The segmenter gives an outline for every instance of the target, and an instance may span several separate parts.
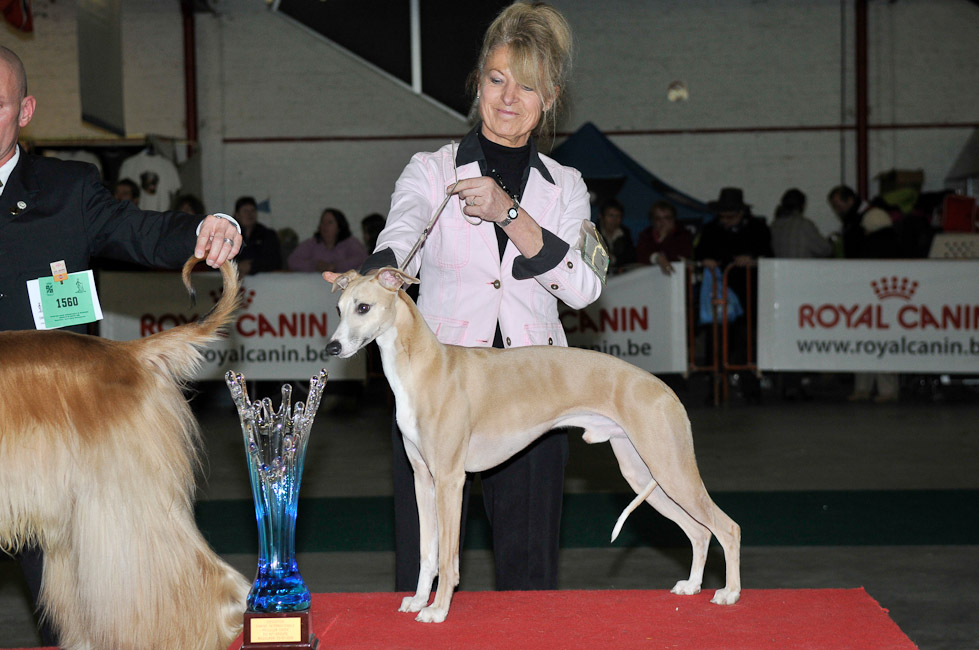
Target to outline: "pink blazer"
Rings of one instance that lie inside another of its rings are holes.
[[[558,299],[577,310],[598,299],[603,285],[595,273],[584,263],[576,247],[581,224],[590,218],[589,195],[579,172],[542,155],[540,157],[554,181],[553,185],[533,166],[520,204],[540,225],[571,245],[558,266],[534,278],[519,281],[512,276],[513,261],[520,254],[510,243],[500,261],[495,226],[487,221],[473,226],[463,217],[461,200],[451,199],[425,244],[406,271],[420,279],[418,307],[441,342],[472,347],[491,346],[498,320],[506,347],[537,345],[568,345],[558,314]],[[446,188],[456,180],[452,146],[447,145],[435,152],[416,153],[397,181],[386,226],[378,239],[376,250],[391,248],[399,262],[405,259],[419,235],[444,198]],[[479,164],[475,162],[458,167],[458,179],[480,176]]]

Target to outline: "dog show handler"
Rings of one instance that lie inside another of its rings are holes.
[[[117,201],[103,184],[95,165],[27,154],[18,146],[19,131],[31,122],[37,100],[27,93],[27,76],[21,59],[11,50],[0,45],[0,259],[0,331],[36,328],[26,282],[52,274],[52,263],[63,262],[68,274],[87,270],[91,258],[98,255],[163,268],[180,268],[192,252],[215,269],[238,253],[242,239],[235,221],[210,215],[204,218],[177,212],[142,211],[128,201]],[[43,556],[35,545],[17,555],[35,602],[40,590]],[[52,629],[45,624],[40,632],[45,645],[58,645]],[[87,326],[76,325],[66,329],[85,334]]]
[[[570,65],[571,31],[563,16],[549,5],[516,3],[505,8],[488,28],[470,84],[476,96],[469,115],[476,125],[461,142],[414,155],[396,183],[386,225],[362,271],[402,264],[447,194],[454,194],[405,272],[420,279],[418,307],[440,342],[472,347],[568,346],[558,314],[558,300],[577,310],[600,297],[604,269],[594,270],[581,252],[582,241],[592,236],[588,191],[580,173],[539,153],[535,139],[553,132]],[[568,443],[566,433],[554,430],[499,467],[480,473],[485,507],[491,526],[497,590],[536,590],[557,588],[559,529]],[[402,437],[395,424],[393,435],[397,591],[415,590],[419,572],[419,530],[413,478]],[[513,391],[534,391],[534,385],[513,384],[488,387],[503,406]],[[468,476],[464,495],[463,520],[472,478]],[[440,386],[432,385],[432,399],[438,399]]]

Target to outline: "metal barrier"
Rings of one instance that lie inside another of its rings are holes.
[[[723,270],[721,283],[713,283],[711,299],[711,320],[707,334],[711,341],[709,357],[704,364],[698,364],[696,358],[696,339],[700,309],[700,290],[694,290],[702,282],[704,267],[702,263],[686,263],[687,324],[688,330],[688,373],[711,373],[713,403],[718,405],[729,400],[729,372],[746,371],[759,375],[755,353],[753,296],[754,290],[751,269],[756,266],[755,261],[746,266],[731,264]],[[744,312],[746,332],[746,359],[744,363],[735,363],[731,361],[730,341],[731,337],[730,324],[726,317],[728,306],[727,298],[730,274],[745,272],[746,284]]]

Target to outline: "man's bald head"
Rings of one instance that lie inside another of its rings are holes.
[[[20,58],[11,50],[4,46],[0,46],[0,62],[8,66],[17,81],[19,87],[20,95],[19,100],[27,96],[27,80],[26,71]]]

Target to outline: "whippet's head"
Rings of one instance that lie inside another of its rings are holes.
[[[340,322],[326,348],[328,354],[344,358],[350,357],[394,325],[398,293],[403,285],[418,283],[416,279],[395,268],[385,267],[362,276],[354,270],[340,274],[323,272],[324,279],[333,284],[333,291],[342,291],[338,304]]]

